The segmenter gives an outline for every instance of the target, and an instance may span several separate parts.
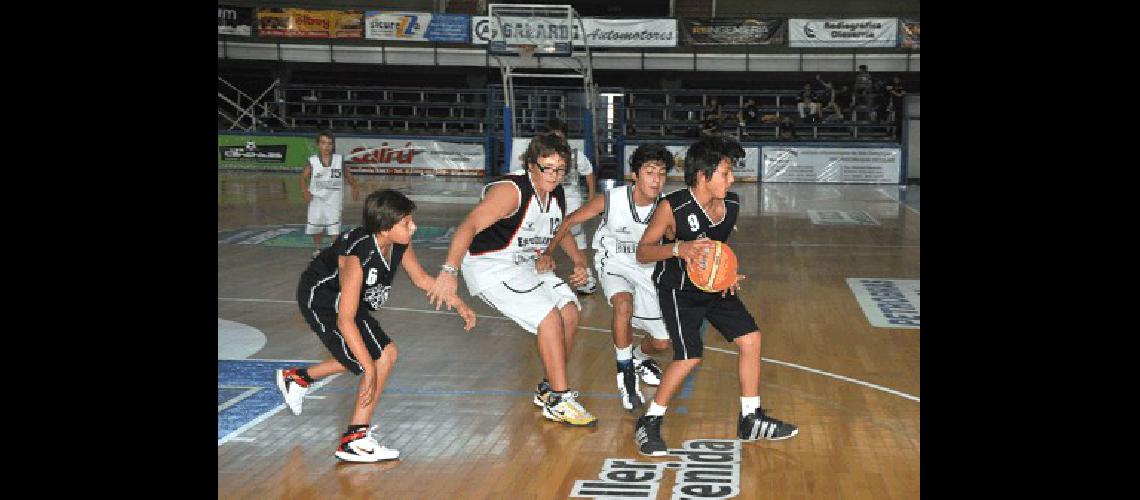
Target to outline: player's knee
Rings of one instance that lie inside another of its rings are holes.
[[[761,336],[759,331],[754,331],[737,338],[734,342],[742,349],[759,349],[761,344]]]
[[[651,341],[651,345],[654,351],[662,351],[671,348],[672,344],[670,340],[652,339]]]
[[[562,328],[562,312],[558,309],[551,309],[538,326],[538,333],[542,334],[546,332],[561,334]]]
[[[378,366],[381,364],[386,363],[390,365],[396,363],[398,356],[398,350],[395,343],[391,343],[383,349],[381,356],[377,361]]]

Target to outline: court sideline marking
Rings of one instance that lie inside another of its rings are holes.
[[[877,390],[917,402],[921,402],[919,397],[868,382],[796,364],[764,357],[760,357],[762,361],[798,369]],[[291,300],[261,299],[227,298],[218,297],[219,301],[240,302],[271,303],[296,303]],[[381,306],[381,309],[436,314],[458,315],[454,312],[441,310],[440,311],[386,306]],[[602,328],[583,326],[577,328],[612,334],[611,330]],[[511,321],[507,317],[475,314],[477,318],[504,320]],[[705,346],[706,349],[733,355],[738,355],[733,351],[709,346]]]

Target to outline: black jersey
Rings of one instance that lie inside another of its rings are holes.
[[[381,252],[375,234],[367,232],[363,227],[359,227],[339,236],[331,246],[321,251],[302,274],[299,295],[303,299],[308,296],[308,307],[315,309],[336,309],[339,303],[340,295],[338,256],[355,256],[359,258],[363,271],[363,280],[360,299],[361,311],[365,308],[373,311],[378,310],[388,296],[397,269],[407,245],[393,244],[391,256],[386,259]]]
[[[689,187],[669,193],[665,198],[669,203],[673,214],[675,230],[675,239],[663,237],[662,244],[671,244],[675,241],[693,241],[703,237],[727,243],[728,238],[734,228],[739,211],[739,195],[729,191],[724,201],[725,209],[724,219],[714,224],[704,210],[694,198]],[[668,288],[682,290],[703,291],[692,284],[687,275],[684,261],[676,256],[656,262],[653,279],[658,288]]]

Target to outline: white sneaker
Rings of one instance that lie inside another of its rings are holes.
[[[296,415],[301,415],[303,399],[309,388],[309,384],[296,374],[296,369],[285,370],[279,369],[275,371],[275,377],[277,385],[285,401],[292,412]]]
[[[356,462],[374,462],[399,458],[399,451],[382,446],[373,438],[372,433],[377,427],[373,426],[366,430],[358,431],[342,437],[341,442],[334,455],[341,460]]]
[[[622,407],[626,410],[631,411],[644,405],[644,397],[639,388],[637,375],[633,366],[625,369],[619,369],[617,375],[616,380],[620,395]]]
[[[597,283],[592,273],[588,273],[588,280],[586,284],[580,287],[577,287],[576,290],[579,293],[585,295],[593,294],[596,290]]]
[[[639,360],[635,358],[634,363],[635,368],[641,379],[646,385],[657,386],[660,384],[660,378],[662,374],[662,370],[654,359],[650,358],[643,360]]]
[[[559,394],[552,391],[547,393],[543,397],[544,404],[543,409],[543,416],[550,420],[574,426],[587,427],[592,427],[596,426],[597,419],[577,401],[578,392],[569,390],[564,393]]]

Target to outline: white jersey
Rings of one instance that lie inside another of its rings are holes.
[[[475,235],[461,264],[463,277],[472,295],[476,295],[489,286],[506,281],[522,272],[536,273],[535,262],[540,252],[546,249],[565,214],[565,200],[562,186],[557,186],[544,204],[538,199],[528,174],[506,176],[502,179],[484,186],[483,197],[491,186],[503,183],[511,183],[518,190],[519,205],[515,212],[493,224]]]
[[[341,199],[343,191],[343,164],[342,156],[338,154],[332,154],[330,164],[325,166],[318,155],[314,155],[309,158],[309,162],[311,169],[309,188],[310,193],[315,197],[328,201],[337,201]]]
[[[627,185],[612,188],[604,192],[605,200],[603,218],[594,236],[592,246],[596,250],[595,259],[599,265],[621,265],[634,269],[639,269],[648,274],[653,271],[655,263],[642,264],[637,262],[636,257],[637,246],[659,202],[660,198],[650,205],[642,207],[636,206],[633,200],[634,185]]]

